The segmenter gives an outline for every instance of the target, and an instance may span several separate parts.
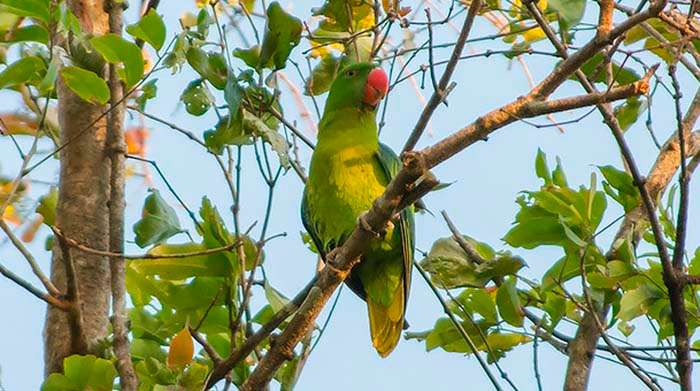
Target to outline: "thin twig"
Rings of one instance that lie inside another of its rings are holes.
[[[468,12],[449,61],[442,76],[435,90],[431,96],[408,139],[403,147],[403,151],[409,151],[414,148],[422,135],[434,111],[440,103],[444,101],[444,94],[457,65],[475,18],[481,6],[481,0],[473,0],[470,5]]]
[[[230,251],[237,247],[241,242],[237,241],[222,247],[206,249],[197,251],[169,254],[155,254],[151,253],[139,254],[128,254],[101,250],[92,248],[64,235],[62,231],[53,225],[51,228],[56,236],[64,239],[67,245],[78,249],[87,253],[114,258],[121,258],[130,260],[151,259],[172,259],[185,258],[210,255]]]
[[[495,377],[491,372],[487,364],[479,353],[479,351],[469,335],[464,329],[460,322],[452,312],[446,302],[430,279],[425,270],[421,267],[419,263],[414,261],[414,265],[428,285],[431,290],[442,306],[444,312],[450,319],[462,338],[467,344],[471,350],[473,355],[477,360],[483,371],[486,374],[494,388],[499,391],[503,391]]]
[[[0,274],[11,280],[31,294],[50,305],[54,306],[65,311],[70,310],[71,304],[57,297],[55,297],[47,293],[41,291],[30,283],[0,264]]]
[[[0,217],[0,227],[5,233],[11,242],[23,256],[30,266],[34,274],[40,281],[50,295],[56,297],[60,297],[63,295],[60,291],[43,272],[34,257],[31,253],[14,234],[11,229],[4,220]]]

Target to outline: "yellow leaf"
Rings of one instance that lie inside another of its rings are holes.
[[[167,360],[167,365],[171,368],[183,367],[192,362],[194,351],[194,346],[193,339],[190,333],[187,325],[171,339]]]
[[[4,212],[2,216],[0,216],[3,220],[9,223],[16,225],[20,225],[22,222],[19,215],[17,214],[14,206],[10,204],[11,205],[8,205]]]
[[[522,35],[525,42],[534,42],[542,39],[545,38],[545,34],[542,28],[538,27],[536,28],[525,31]]]

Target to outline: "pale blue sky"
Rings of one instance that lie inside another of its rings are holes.
[[[537,129],[519,122],[497,132],[486,142],[480,142],[434,170],[440,180],[455,183],[447,189],[429,196],[426,201],[435,213],[445,208],[462,231],[497,248],[505,248],[500,239],[508,230],[516,210],[515,198],[520,190],[533,189],[541,184],[534,174],[533,163],[537,148],[543,149],[552,160],[556,154],[562,158],[570,184],[587,184],[596,164],[622,166],[615,142],[596,112],[576,124],[566,126],[564,135],[554,128]],[[305,367],[298,385],[299,390],[348,390],[489,390],[490,384],[473,358],[437,350],[426,354],[423,343],[403,341],[388,359],[380,359],[370,345],[365,304],[345,290],[325,335]],[[466,60],[459,65],[454,77],[457,87],[450,96],[449,107],[438,107],[431,123],[433,135],[424,137],[419,146],[429,145],[474,120],[478,116],[529,90],[522,68],[501,56]],[[6,391],[38,390],[42,376],[42,330],[46,305],[6,280],[0,280],[0,380]],[[201,148],[168,128],[147,121],[151,129],[148,158],[155,159],[187,205],[196,209],[203,195],[209,196],[228,220],[229,194],[214,161]],[[291,297],[311,278],[316,260],[298,238],[302,228],[298,213],[302,185],[291,170],[279,182],[269,234],[288,232],[288,237],[273,240],[267,247],[266,272],[273,285]],[[198,119],[188,115],[176,102],[183,88],[193,77],[189,71],[173,76],[166,71],[159,74],[159,100],[149,103],[147,111],[169,119],[199,135],[216,121],[212,113]],[[392,93],[382,140],[398,151],[422,109],[409,83],[403,83]],[[246,149],[242,191],[242,226],[247,226],[263,215],[266,191],[256,168],[251,147]],[[413,331],[428,329],[442,313],[438,302],[416,273],[407,315]],[[596,359],[590,389],[642,389],[642,385],[624,368]],[[530,344],[510,352],[500,363],[521,390],[536,390],[533,372],[532,348]],[[561,389],[566,362],[565,357],[541,343],[540,368],[545,390]],[[645,173],[655,157],[655,149],[641,120],[627,134],[641,168]],[[661,91],[653,104],[654,127],[660,140],[665,140],[675,125],[670,97]],[[417,220],[417,247],[426,251],[435,239],[450,234],[440,218],[422,214]],[[536,279],[561,255],[555,248],[532,251],[517,251],[529,265],[526,275]],[[128,183],[127,239],[134,239],[130,227],[137,219],[148,186],[137,177]],[[193,5],[189,2],[162,2],[159,12],[165,16],[169,37],[178,28],[177,17]],[[0,245],[0,262],[34,282],[23,260],[8,243]],[[0,174],[13,177],[20,163],[8,141],[0,141]],[[536,82],[542,79],[557,61],[551,57],[525,57]],[[282,5],[304,19],[312,8],[321,2],[282,0]],[[47,271],[49,266],[49,253],[43,251],[43,237],[48,233],[42,229],[40,237],[30,247]],[[57,163],[52,160],[33,175],[35,179],[56,180]],[[471,37],[493,34],[496,30],[482,18],[478,18]],[[437,28],[436,42],[453,42],[457,34],[449,28]],[[568,81],[555,95],[564,96],[583,93],[579,85]],[[286,86],[282,86],[284,107],[292,120],[296,111]],[[487,42],[465,49],[476,52],[504,47],[502,42]],[[685,74],[680,77],[687,92],[683,102],[687,104],[696,83]],[[700,243],[700,229],[689,224],[689,249]],[[176,203],[156,176],[153,184],[172,205]],[[613,205],[604,218],[604,224],[619,216],[620,209]],[[0,97],[8,105],[19,101],[16,96],[5,92]],[[303,64],[301,51],[309,46],[304,41],[292,56]],[[652,345],[654,340],[642,333],[631,338]],[[33,185],[32,196],[42,195],[46,186]],[[585,18],[595,19],[596,8],[590,3]],[[302,163],[307,164],[310,151],[301,146]],[[556,116],[559,121],[574,118],[582,112]],[[191,221],[179,210],[182,224],[191,229]],[[698,218],[698,204],[692,204],[691,221]],[[416,70],[426,57],[420,57],[408,69]],[[287,75],[299,84],[295,70],[287,69]],[[607,248],[609,235],[602,235],[598,242]],[[436,58],[445,59],[450,52],[437,50]],[[547,44],[538,44],[539,50],[552,51]],[[696,180],[690,190],[696,194],[700,189]],[[127,245],[130,254],[140,251],[133,245]],[[436,3],[446,10],[447,0]],[[30,139],[19,140],[26,149]],[[240,45],[235,37],[230,46]],[[664,67],[658,73],[666,79]],[[310,98],[304,101],[312,109]],[[545,123],[545,117],[534,122]],[[430,95],[429,87],[422,93]]]

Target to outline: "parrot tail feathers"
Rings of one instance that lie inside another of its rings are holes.
[[[405,301],[403,284],[398,284],[397,290],[393,296],[392,302],[387,306],[373,300],[368,295],[367,302],[370,325],[370,332],[373,346],[381,357],[384,358],[390,354],[398,344],[404,325],[404,311]]]

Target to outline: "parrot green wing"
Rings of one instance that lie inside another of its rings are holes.
[[[316,229],[316,227],[313,223],[310,214],[306,191],[305,191],[302,198],[301,211],[302,223],[314,244],[322,261],[325,263],[327,254],[333,248],[326,248],[323,243]],[[351,274],[346,278],[345,282],[352,291],[362,299],[366,301],[366,295],[361,280],[355,275]]]
[[[404,267],[404,296],[407,300],[409,296],[413,258],[414,253],[415,233],[414,210],[414,206],[409,206],[400,213],[399,218],[399,227],[401,236]],[[398,157],[391,148],[380,142],[379,147],[376,157],[386,176],[391,180],[396,176],[401,167],[401,163]]]
[[[307,195],[305,190],[302,198],[301,211],[301,215],[302,223],[313,242],[314,246],[324,262],[326,257],[326,250],[323,245],[323,243],[316,231],[315,225],[312,223],[307,200]]]

